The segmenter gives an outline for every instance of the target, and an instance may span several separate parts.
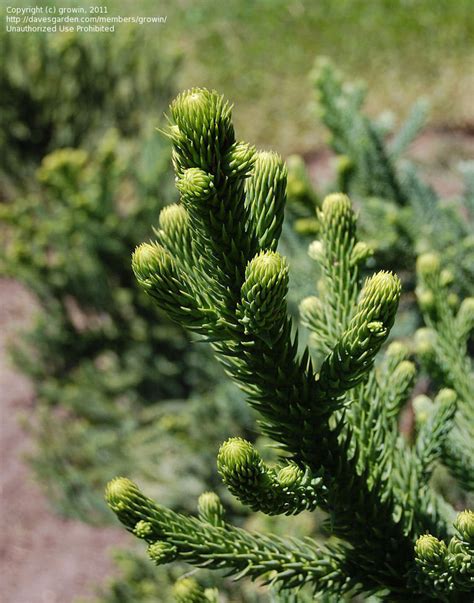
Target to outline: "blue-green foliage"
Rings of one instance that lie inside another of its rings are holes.
[[[164,107],[173,91],[174,71],[177,65],[176,54],[162,49],[156,37],[143,29],[128,29],[114,36],[69,33],[48,35],[31,33],[20,35],[2,32],[0,36],[0,53],[3,58],[0,70],[0,87],[2,91],[0,103],[0,145],[2,158],[1,173],[16,182],[31,178],[29,164],[37,165],[38,161],[48,153],[60,147],[74,147],[89,144],[107,128],[114,127],[124,136],[135,137],[144,125],[149,107]]]

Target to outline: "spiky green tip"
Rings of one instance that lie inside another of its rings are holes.
[[[338,214],[347,213],[352,211],[352,205],[350,200],[348,196],[342,193],[334,193],[325,197],[322,206],[322,211],[325,216],[328,217],[332,216],[334,214]]]
[[[260,463],[260,455],[253,445],[247,441],[239,437],[235,437],[228,440],[222,444],[219,450],[217,458],[217,463],[219,471],[239,472],[250,467],[254,467]]]
[[[386,335],[393,324],[401,292],[401,283],[398,277],[391,272],[380,271],[367,280],[363,289],[361,301],[359,305],[359,318],[363,320],[372,336],[381,338]]]
[[[434,352],[434,348],[436,339],[434,332],[430,328],[425,327],[418,329],[415,333],[414,341],[415,341],[415,352],[421,356],[425,356],[430,355]]]
[[[172,115],[177,122],[183,119],[208,114],[214,114],[217,108],[221,109],[225,105],[223,96],[214,90],[209,90],[205,88],[194,87],[179,94],[172,103],[170,108]]]
[[[133,530],[136,536],[140,538],[145,539],[151,535],[153,531],[152,525],[148,522],[143,520],[140,520],[135,526],[134,530]]]
[[[465,510],[458,514],[456,520],[454,524],[455,529],[458,531],[462,539],[470,543],[470,544],[474,544],[474,512],[471,510]]]
[[[212,492],[205,492],[200,495],[198,502],[198,509],[201,514],[208,515],[221,515],[223,511],[223,507],[219,497],[216,493]]]
[[[440,259],[438,254],[430,252],[431,253],[425,253],[419,256],[417,260],[417,271],[421,276],[425,278],[439,271],[440,267]]]
[[[148,547],[147,552],[150,559],[157,565],[168,563],[176,559],[177,551],[176,547],[167,543],[160,541],[158,541],[153,543]]]
[[[411,381],[415,377],[416,371],[416,367],[414,363],[408,360],[404,360],[399,363],[396,369],[396,374],[399,382]]]
[[[303,299],[300,304],[299,307],[300,314],[303,320],[322,315],[323,309],[322,302],[318,297],[314,296],[310,296]]]
[[[435,399],[435,403],[445,406],[455,404],[457,397],[456,393],[454,390],[447,388],[442,388],[438,393]]]
[[[255,163],[255,156],[256,154],[255,147],[245,142],[235,142],[226,154],[223,162],[224,168],[228,176],[232,176],[249,174],[253,168]]]
[[[233,137],[233,130],[231,120],[231,105],[225,101],[223,96],[215,91],[202,88],[193,88],[179,94],[170,106],[171,114],[182,135],[189,140],[194,140],[197,145],[201,141],[199,135],[206,136],[216,134],[228,138]]]
[[[137,495],[141,496],[140,491],[134,482],[127,478],[123,477],[116,477],[107,484],[105,492],[105,499],[113,511],[122,511],[124,507],[124,501],[135,498]]]
[[[173,588],[173,593],[176,603],[202,603],[206,600],[204,590],[198,582],[193,578],[189,577],[187,578],[182,578],[176,582]]]
[[[255,155],[255,171],[263,180],[271,178],[274,186],[275,184],[275,179],[287,178],[287,169],[280,155],[273,151],[258,151]]]
[[[181,230],[188,224],[188,214],[186,210],[182,205],[176,204],[171,204],[162,209],[159,215],[159,225],[162,230],[166,232]]]
[[[132,268],[136,278],[140,281],[145,281],[154,275],[167,269],[172,264],[172,257],[164,247],[157,243],[143,243],[136,248],[132,256]]]
[[[308,254],[310,258],[316,261],[322,261],[324,254],[324,244],[320,240],[315,240],[309,245],[308,250]]]
[[[433,293],[430,289],[426,289],[422,287],[417,287],[416,292],[418,303],[422,310],[430,311],[434,307],[435,303],[435,297]]]
[[[290,487],[300,481],[304,474],[303,470],[294,463],[289,463],[279,471],[277,476],[281,486],[286,487]]]
[[[446,544],[430,534],[426,534],[419,537],[415,545],[415,552],[417,557],[422,561],[426,561],[430,562],[438,560],[443,555],[446,548]]]
[[[184,199],[190,200],[194,199],[204,201],[210,198],[214,193],[214,181],[212,175],[199,168],[194,167],[185,170],[182,177],[178,179],[176,185]]]
[[[354,247],[351,254],[350,261],[352,265],[358,264],[363,262],[373,254],[373,248],[366,243],[359,240]]]
[[[401,291],[401,282],[397,275],[387,271],[380,271],[367,280],[365,290],[365,294],[368,298],[370,296],[379,297],[385,299],[393,299],[398,297]]]
[[[458,319],[460,324],[466,325],[468,330],[471,329],[474,324],[474,297],[468,297],[463,300],[460,306],[458,313]]]
[[[415,397],[412,402],[413,408],[415,412],[416,421],[419,426],[423,424],[432,416],[434,409],[433,401],[429,397],[424,394],[420,394]]]
[[[288,266],[285,258],[277,252],[269,251],[263,251],[253,258],[249,263],[246,270],[246,279],[251,279],[255,282],[263,284],[267,282],[273,281],[275,277],[286,274],[288,271]]]

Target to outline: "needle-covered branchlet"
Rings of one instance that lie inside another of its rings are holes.
[[[363,265],[372,250],[357,238],[357,221],[349,198],[341,193],[328,196],[319,210],[320,236],[309,252],[323,267],[320,294],[303,301],[301,308],[316,353],[299,344],[287,308],[290,264],[277,250],[283,219],[286,185],[286,166],[276,154],[257,151],[235,139],[229,104],[213,90],[193,89],[180,95],[172,105],[169,131],[181,204],[163,211],[155,242],[142,244],[134,254],[133,267],[138,280],[164,311],[211,343],[217,357],[259,413],[261,429],[278,444],[282,455],[276,467],[265,463],[254,445],[238,437],[224,442],[217,456],[218,470],[231,493],[252,509],[272,515],[294,514],[320,506],[328,515],[332,537],[326,544],[247,532],[228,523],[217,495],[205,492],[199,500],[197,518],[178,514],[148,499],[135,484],[122,477],[109,483],[107,501],[125,527],[148,543],[150,556],[155,562],[186,561],[199,567],[222,569],[237,577],[260,578],[285,590],[308,586],[316,593],[331,594],[340,600],[345,594],[373,593],[390,601],[468,601],[472,575],[472,513],[458,515],[457,533],[447,546],[442,540],[452,536],[455,514],[428,483],[435,465],[442,460],[462,391],[442,389],[436,401],[436,410],[413,445],[399,436],[397,418],[410,393],[416,370],[404,346],[393,342],[380,366],[374,363],[393,326],[401,292],[401,281],[391,272],[381,271],[362,281]],[[188,578],[176,586],[176,600],[181,602],[206,601],[211,596]]]

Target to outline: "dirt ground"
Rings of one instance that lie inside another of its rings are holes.
[[[8,360],[6,345],[17,329],[24,326],[31,317],[35,307],[32,299],[20,285],[12,280],[0,279],[0,417],[1,421],[0,444],[1,474],[0,514],[1,528],[0,561],[1,574],[0,583],[0,602],[5,603],[71,603],[79,596],[93,595],[96,587],[112,570],[108,548],[127,541],[127,535],[120,529],[90,527],[78,521],[64,520],[54,515],[38,485],[34,483],[29,469],[23,458],[26,452],[31,452],[31,445],[20,424],[19,415],[32,413],[33,390],[27,379],[12,368]]]
[[[32,414],[34,395],[30,382],[10,365],[5,345],[20,326],[25,327],[34,312],[34,302],[25,289],[12,280],[0,279],[0,410],[1,428],[0,435],[1,483],[0,516],[2,540],[0,546],[0,603],[71,603],[79,596],[93,595],[95,588],[112,570],[107,548],[127,542],[129,537],[120,529],[103,529],[93,528],[76,521],[60,519],[52,513],[44,495],[32,478],[31,473],[23,458],[31,446],[18,418],[20,414]],[[474,157],[474,137],[464,133],[432,131],[424,135],[413,144],[411,153],[425,168],[425,173],[441,194],[449,196],[460,193],[461,177],[456,173],[455,166],[458,161]],[[332,172],[332,157],[327,151],[312,153],[306,157],[312,178],[319,187],[326,183]]]

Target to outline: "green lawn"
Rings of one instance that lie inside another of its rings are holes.
[[[308,76],[316,55],[328,55],[351,78],[364,78],[369,86],[369,110],[376,112],[389,108],[401,116],[418,96],[427,96],[432,102],[431,117],[437,123],[461,125],[473,121],[474,75],[474,0],[159,0],[117,0],[107,2],[110,14],[168,15],[166,25],[142,25],[153,30],[162,40],[163,47],[174,47],[183,53],[183,65],[178,80],[180,86],[204,85],[221,90],[239,106],[235,118],[239,135],[258,144],[275,148],[284,153],[311,148],[322,143],[322,130],[318,125],[311,106],[312,92]]]

